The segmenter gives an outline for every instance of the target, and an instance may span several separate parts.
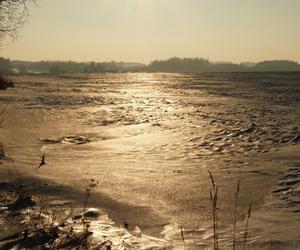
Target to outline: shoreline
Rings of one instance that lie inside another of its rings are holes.
[[[120,237],[119,233],[126,238],[137,237],[136,241],[146,242],[150,245],[156,244],[157,249],[176,249],[182,245],[180,237],[180,225],[166,222],[157,228],[157,233],[152,234],[148,232],[146,236],[142,231],[133,224],[126,228],[121,224],[125,221],[118,223],[116,219],[120,210],[124,208],[124,204],[117,204],[108,197],[102,197],[103,201],[107,208],[94,209],[100,203],[94,203],[94,199],[99,201],[100,193],[91,193],[85,209],[83,208],[86,195],[86,191],[73,190],[70,187],[64,186],[53,181],[37,177],[32,177],[16,176],[10,180],[3,178],[6,158],[3,158],[0,162],[2,177],[0,184],[0,194],[2,198],[0,205],[1,209],[0,218],[3,224],[3,214],[6,210],[5,207],[11,207],[6,204],[16,204],[18,195],[16,194],[17,186],[21,184],[22,188],[23,197],[30,197],[30,202],[19,210],[30,211],[28,217],[35,217],[43,205],[46,212],[43,216],[49,220],[50,215],[58,217],[69,213],[69,222],[63,223],[60,229],[59,237],[67,237],[61,229],[77,223],[70,219],[74,218],[84,211],[97,211],[98,215],[88,219],[91,226],[90,233],[96,237],[91,237],[90,244],[94,245],[101,244],[105,242],[115,242],[110,244],[117,244],[118,240],[114,237]],[[13,235],[9,240],[0,241],[0,246],[6,246],[20,239],[20,237],[13,236],[17,233],[24,232],[27,227],[20,226],[22,223],[18,225],[14,220],[20,221],[19,217],[23,217],[23,213],[15,212],[19,209],[11,211],[17,216],[8,221],[12,228],[10,231],[5,228],[6,235],[0,239]],[[291,163],[290,158],[293,157],[295,163],[300,162],[299,154],[297,155],[300,145],[292,145],[269,154],[274,159],[282,160]],[[254,226],[251,230],[251,238],[256,239],[247,248],[256,250],[257,244],[262,244],[260,235],[255,235],[258,229]],[[209,247],[211,242],[211,237],[208,233],[208,238],[199,237],[198,244],[202,243],[203,248]],[[118,232],[118,236],[112,234],[109,240],[96,236],[105,234],[106,230],[112,230],[112,232]],[[260,209],[254,211],[254,220],[260,220],[259,218],[264,215],[264,211]],[[191,241],[197,241],[194,236],[186,234],[188,244],[195,244]],[[146,211],[140,212],[138,206],[133,210],[133,214],[140,214],[147,216]],[[51,227],[45,224],[38,224],[44,228],[48,228],[47,235],[55,226]],[[99,226],[110,227],[98,233]],[[297,245],[299,243],[290,241],[289,246]],[[38,238],[44,236],[38,231]],[[226,232],[228,228],[220,227]],[[79,200],[82,200],[81,205],[78,205]],[[109,209],[108,203],[113,204]],[[114,211],[111,207],[119,208]],[[58,238],[51,236],[62,241],[66,240]],[[108,218],[107,213],[113,220]],[[269,244],[273,244],[271,240]],[[160,233],[165,232],[165,234]]]

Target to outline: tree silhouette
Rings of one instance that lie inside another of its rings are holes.
[[[0,40],[3,40],[8,37],[12,38],[16,38],[18,29],[27,21],[29,16],[28,9],[28,3],[30,2],[34,2],[34,0],[0,0]]]

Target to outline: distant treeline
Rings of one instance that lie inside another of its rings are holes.
[[[155,60],[148,65],[137,63],[115,62],[85,62],[63,61],[41,61],[37,62],[23,61],[13,61],[0,57],[0,73],[47,73],[51,74],[88,73],[113,72],[193,72],[197,73],[204,72],[245,72],[268,71],[300,71],[300,65],[296,62],[288,60],[272,60],[255,63],[241,63],[237,64],[228,62],[212,62],[207,59],[199,58],[179,58],[175,57],[164,60]]]
[[[36,62],[24,61],[10,61],[9,66],[5,71],[9,70],[18,73],[42,73],[57,74],[80,73],[91,73],[110,72],[114,72],[127,71],[136,67],[144,67],[144,64],[135,63],[113,62],[100,62],[102,63],[94,62],[85,62],[63,61],[40,61]],[[8,60],[0,57],[0,65],[2,60]],[[2,69],[0,66],[0,73]]]
[[[180,58],[175,57],[165,60],[156,60],[150,63],[147,68],[151,71],[176,72],[245,72],[268,71],[300,71],[300,66],[297,62],[286,60],[276,60],[264,61],[256,63],[242,63],[236,64],[228,62],[212,62],[207,59],[197,58]]]

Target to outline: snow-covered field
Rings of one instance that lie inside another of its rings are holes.
[[[48,181],[49,190],[53,184],[60,186],[60,191],[47,194],[64,199],[70,191],[76,208],[81,207],[85,189],[90,178],[99,181],[89,200],[89,206],[100,208],[101,214],[107,214],[116,224],[115,231],[118,235],[125,220],[129,227],[124,235],[137,233],[137,227],[144,233],[154,237],[138,238],[146,241],[177,248],[183,247],[180,226],[183,226],[187,247],[193,249],[209,246],[212,242],[211,215],[209,192],[211,187],[208,170],[212,172],[219,187],[219,219],[221,244],[227,246],[231,245],[234,195],[237,182],[240,178],[241,185],[238,215],[238,233],[242,235],[248,207],[251,201],[253,206],[249,232],[249,247],[270,249],[299,248],[300,216],[300,108],[300,73],[252,73],[206,74],[127,73],[123,74],[104,74],[52,77],[44,75],[11,77],[17,87],[0,92],[0,104],[2,108],[9,103],[0,131],[0,140],[4,147],[6,157],[0,166],[3,170],[0,177],[4,180],[11,178],[12,160],[23,181],[38,186]],[[46,164],[36,170],[43,154]]]

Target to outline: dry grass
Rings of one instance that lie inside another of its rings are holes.
[[[209,176],[211,181],[210,198],[212,216],[213,236],[213,248],[214,250],[218,250],[219,248],[219,238],[218,217],[218,187],[216,184],[212,173],[208,170]],[[234,194],[234,203],[233,226],[232,247],[235,250],[237,246],[236,236],[237,224],[238,199],[240,191],[240,179],[237,184],[236,190]],[[242,249],[244,250],[246,245],[248,234],[249,224],[251,216],[252,203],[250,203],[247,214],[243,240],[242,243]]]
[[[238,199],[240,187],[240,179],[237,184],[237,186],[234,197],[235,199],[234,215],[233,226],[233,250],[237,249],[236,248],[236,231],[237,215],[238,203]]]
[[[0,90],[4,90],[10,87],[14,87],[14,86],[13,82],[12,82],[8,80],[4,77],[0,75]]]
[[[213,236],[214,242],[213,240],[214,250],[218,250],[219,248],[219,242],[218,237],[219,239],[218,230],[218,186],[216,186],[212,173],[209,171],[208,171],[209,173],[212,186],[212,188],[210,191],[210,199],[212,212],[213,230]]]
[[[246,223],[244,236],[242,248],[244,250],[245,248],[246,243],[248,234],[249,223],[251,215],[252,204],[250,202],[250,207],[249,205],[247,216]]]

